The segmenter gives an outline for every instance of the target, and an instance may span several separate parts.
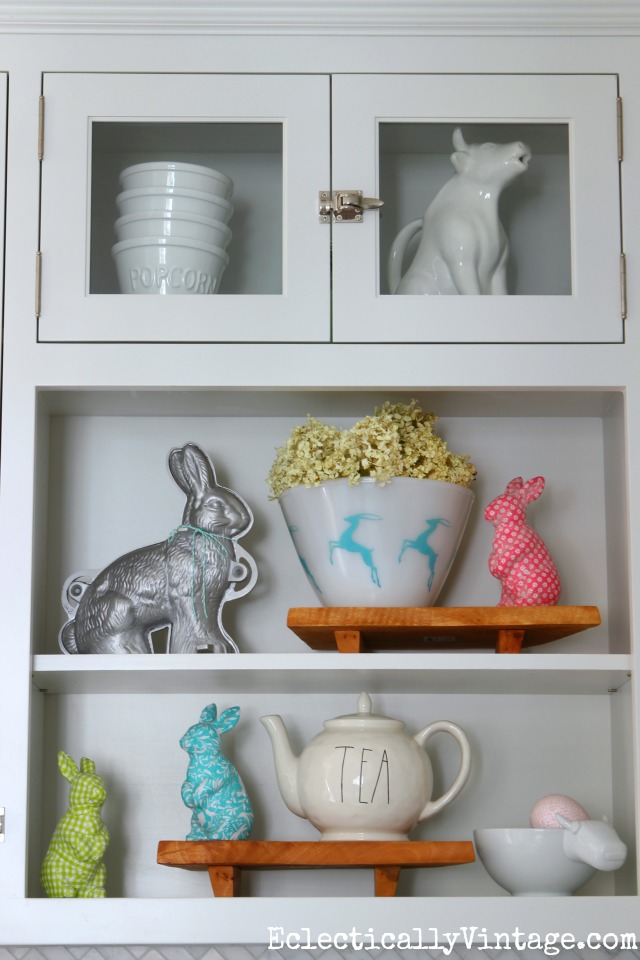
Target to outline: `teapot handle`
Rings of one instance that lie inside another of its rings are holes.
[[[408,245],[411,240],[423,227],[423,219],[417,219],[406,225],[398,234],[393,243],[389,254],[387,267],[388,273],[388,281],[390,293],[395,294],[402,278],[402,269],[405,253]]]
[[[466,736],[459,726],[450,721],[434,721],[414,736],[416,741],[422,748],[431,736],[439,732],[446,732],[453,736],[459,744],[461,752],[461,763],[459,771],[451,787],[437,800],[429,800],[419,815],[418,822],[421,822],[438,812],[458,795],[467,781],[470,770],[470,746]]]

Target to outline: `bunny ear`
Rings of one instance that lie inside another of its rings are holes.
[[[205,723],[215,723],[217,716],[217,707],[215,703],[213,703],[203,709],[200,716],[200,720]]]
[[[516,477],[510,481],[507,485],[505,489],[505,495],[514,497],[518,498],[521,493],[523,485],[523,481],[522,477]]]
[[[182,473],[186,482],[186,492],[193,493],[202,493],[208,488],[216,486],[216,475],[212,464],[208,457],[196,444],[190,443],[183,446]]]
[[[233,728],[238,722],[240,715],[240,708],[236,706],[227,709],[221,714],[219,719],[216,724],[216,729],[220,732],[224,732]]]
[[[58,751],[58,765],[61,773],[67,781],[71,782],[78,776],[79,770],[77,765],[70,755],[69,755],[63,751]]]
[[[169,470],[174,479],[183,491],[188,495],[216,485],[216,477],[212,463],[202,449],[194,443],[188,443],[182,447],[171,450],[168,459]]]
[[[96,771],[96,765],[94,761],[88,758],[82,757],[80,764],[80,772],[84,774],[94,774]]]
[[[184,467],[183,458],[184,448],[174,448],[170,453],[168,459],[169,470],[174,479],[186,495],[190,493],[190,488],[189,481],[184,471]]]
[[[524,502],[529,503],[537,499],[543,492],[545,485],[545,480],[543,476],[539,476],[529,480],[524,484],[521,495]]]

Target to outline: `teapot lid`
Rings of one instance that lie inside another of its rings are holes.
[[[372,713],[372,703],[371,698],[368,693],[363,692],[358,696],[357,707],[358,713],[343,715],[324,722],[324,726],[329,728],[334,725],[339,726],[346,724],[356,724],[359,726],[371,726],[384,727],[388,729],[393,728],[399,730],[403,729],[405,725],[403,721]]]

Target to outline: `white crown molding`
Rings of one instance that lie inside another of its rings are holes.
[[[640,35],[640,3],[636,0],[466,0],[96,0],[18,0],[11,2],[0,1],[0,33],[168,33],[186,35],[193,33],[228,34],[374,35],[438,34],[529,35]]]

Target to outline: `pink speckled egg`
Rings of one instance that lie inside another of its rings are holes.
[[[576,800],[561,794],[553,794],[542,797],[534,806],[530,815],[530,827],[535,828],[562,828],[555,816],[557,812],[568,820],[587,820],[591,819],[586,810]]]

